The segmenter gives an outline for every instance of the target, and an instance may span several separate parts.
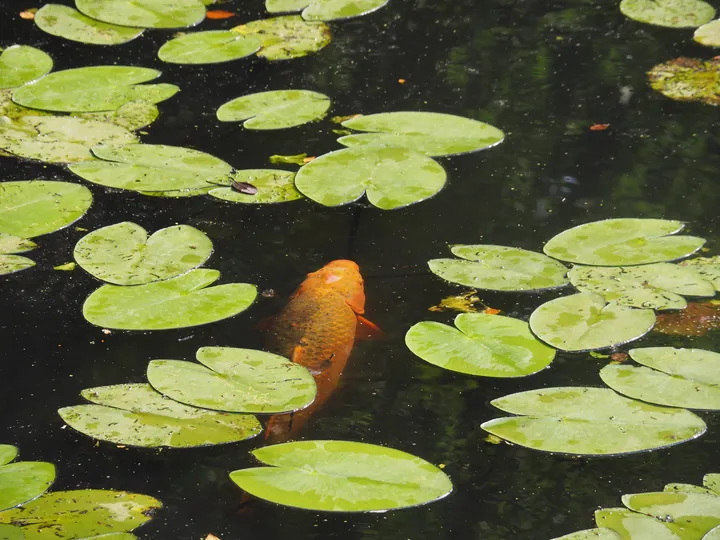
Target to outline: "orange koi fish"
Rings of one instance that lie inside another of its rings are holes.
[[[308,368],[313,375],[317,386],[317,394],[313,403],[305,409],[288,414],[272,415],[266,427],[266,439],[276,443],[293,439],[312,414],[323,406],[335,389],[357,338],[371,338],[380,336],[383,331],[363,317],[365,304],[364,283],[357,264],[349,260],[335,260],[318,270],[309,274],[290,298],[286,307],[275,317],[265,325],[267,345],[270,350]]]

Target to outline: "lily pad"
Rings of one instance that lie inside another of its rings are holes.
[[[388,0],[266,0],[265,5],[268,13],[280,13],[302,11],[302,16],[305,20],[318,21],[326,21],[351,18],[365,15],[375,11],[387,4]]]
[[[617,455],[664,448],[693,439],[703,434],[706,429],[705,423],[699,417],[687,410],[655,406],[621,396],[610,389],[582,387],[555,387],[516,393],[493,400],[491,404],[502,410],[519,416],[497,418],[481,424],[481,428],[512,443],[538,450],[556,453],[579,455]]]
[[[21,256],[8,254],[0,254],[0,276],[17,272],[33,267],[36,263],[29,258]]]
[[[720,353],[697,349],[677,349],[670,347],[634,348],[628,352],[634,360],[645,367],[609,364],[600,371],[600,376],[605,383],[618,392],[632,398],[667,406],[709,410],[720,410]]]
[[[698,536],[688,537],[684,528],[670,522],[666,522],[622,508],[604,508],[595,512],[595,519],[598,526],[611,529],[618,533],[622,539],[631,539],[635,538],[653,540],[689,540]]]
[[[5,510],[25,503],[40,496],[48,489],[55,479],[55,467],[51,463],[41,462],[22,462],[7,463],[0,466],[0,510]],[[10,460],[14,459],[14,455]]]
[[[205,8],[202,2],[195,0],[144,0],[140,2],[132,0],[76,0],[76,8],[90,18],[108,23],[123,26],[146,28],[182,28],[194,26],[205,18]]]
[[[147,126],[154,122],[159,115],[158,107],[151,103],[143,101],[127,102],[115,111],[107,111],[88,113],[80,113],[73,116],[87,119],[108,122],[124,128],[130,131],[135,131]]]
[[[313,377],[306,368],[283,357],[258,350],[223,347],[202,347],[197,352],[197,359],[201,364],[176,360],[152,360],[147,369],[148,382],[158,391],[176,401],[190,405],[219,411],[270,414],[295,411],[307,407],[315,400],[316,386]]]
[[[623,504],[633,511],[648,515],[656,519],[668,522],[691,531],[700,537],[715,527],[720,525],[720,497],[713,495],[692,493],[649,492],[637,494],[627,494],[622,496]]]
[[[85,214],[92,202],[91,192],[83,186],[66,182],[54,181],[32,180],[28,181],[8,181],[0,183],[0,230],[8,234],[29,238],[53,232],[73,223]]]
[[[459,314],[455,319],[456,328],[436,322],[425,321],[414,325],[407,333],[405,339],[406,344],[413,353],[429,363],[450,370],[473,375],[493,377],[521,377],[535,373],[547,367],[552,361],[555,355],[555,350],[538,341],[530,332],[528,324],[520,320],[504,316],[475,313]]]
[[[620,10],[626,16],[637,21],[660,26],[678,28],[695,28],[704,24],[713,19],[716,10],[709,4],[701,0],[622,0],[620,4]]]
[[[305,441],[281,444],[257,449],[252,452],[257,459],[271,467],[258,467],[232,471],[230,479],[251,495],[283,505],[320,511],[351,512],[381,511],[416,506],[432,502],[448,495],[452,489],[451,481],[440,469],[422,459],[398,450],[364,443],[328,440],[324,441]]]
[[[668,492],[693,493],[714,494],[714,492],[706,488],[690,484],[676,483],[672,483],[664,485],[663,491]]]
[[[325,206],[337,206],[350,203],[366,194],[370,203],[379,208],[385,210],[398,208],[419,202],[435,195],[445,184],[446,174],[443,168],[430,158],[403,148],[375,148],[367,147],[339,150],[323,155],[303,166],[296,175],[295,182],[297,189],[307,197]]]
[[[253,36],[260,40],[262,47],[257,56],[271,60],[286,60],[305,56],[316,52],[328,45],[332,39],[330,29],[326,24],[319,22],[308,22],[299,16],[283,16],[253,21],[233,28],[231,30],[247,36]]]
[[[92,149],[94,155],[100,159],[90,162],[75,164],[69,167],[71,171],[88,181],[110,187],[140,191],[165,191],[202,189],[229,176],[233,168],[225,162],[209,154],[188,148],[162,145],[131,144],[120,146],[97,146]]]
[[[342,122],[342,126],[356,130],[371,132],[366,134],[355,134],[342,137],[337,141],[346,146],[401,146],[429,156],[440,156],[466,153],[493,147],[504,140],[504,132],[488,124],[471,119],[453,115],[427,112],[390,112],[356,117]]]
[[[515,291],[532,291],[562,287],[568,284],[566,276],[568,269],[560,263],[542,254],[517,248],[492,245],[451,245],[451,252],[462,259],[436,259],[428,261],[428,266],[433,273],[451,282],[486,290]]]
[[[720,473],[709,473],[704,476],[703,481],[703,485],[707,488],[715,492],[720,497]]]
[[[613,301],[620,305],[661,310],[666,309],[683,309],[688,305],[683,296],[711,297],[715,295],[713,284],[704,279],[693,269],[670,263],[655,263],[641,266],[613,267],[590,267],[576,266],[567,274],[571,282],[579,291],[599,293],[608,302]]]
[[[222,105],[217,111],[217,118],[224,122],[245,121],[243,125],[246,129],[266,130],[287,128],[301,125],[323,117],[329,108],[331,103],[329,98],[323,94],[306,90],[280,90],[251,94],[234,99]]]
[[[700,44],[713,47],[720,47],[720,20],[713,20],[697,28],[693,35],[693,39]]]
[[[73,8],[58,4],[46,4],[35,13],[34,21],[37,26],[46,33],[81,43],[101,45],[113,45],[126,43],[140,36],[145,29],[139,28],[132,28],[108,24],[88,17]]]
[[[30,240],[16,236],[0,232],[0,275],[9,274],[29,268],[35,265],[35,262],[25,257],[14,255],[12,254],[27,252],[37,247],[35,243]],[[0,466],[3,461],[0,458]]]
[[[18,454],[18,450],[16,446],[5,444],[0,444],[0,466],[5,465],[15,460]]]
[[[0,513],[0,523],[22,526],[27,539],[41,540],[65,540],[82,539],[112,532],[120,532],[133,530],[151,519],[151,513],[162,506],[161,502],[150,496],[120,491],[98,490],[74,490],[70,491],[59,491],[48,493],[21,507]]]
[[[618,535],[615,531],[605,528],[598,528],[594,529],[590,529],[579,531],[553,539],[554,540],[622,540],[622,537]]]
[[[157,78],[161,73],[157,70],[139,67],[119,66],[92,66],[65,70],[52,73],[33,83],[27,84],[13,92],[12,100],[22,106],[44,110],[64,112],[87,112],[116,110],[126,103],[140,100],[156,103],[167,99],[179,90],[177,86],[167,84],[159,85],[144,85],[140,84]]]
[[[219,271],[208,269],[195,269],[181,276],[162,281],[131,287],[112,285],[105,285],[96,290],[88,297],[83,306],[83,314],[90,323],[106,328],[130,330],[154,330],[182,328],[206,324],[234,316],[248,308],[253,302],[257,294],[256,286],[244,283],[233,283],[208,287],[220,277]]]
[[[295,173],[273,169],[249,169],[237,171],[230,177],[217,183],[227,185],[227,187],[217,187],[210,190],[208,195],[225,201],[249,204],[259,204],[289,202],[304,197],[296,188],[294,183]],[[244,193],[232,187],[233,183],[239,182],[253,186],[258,191],[254,194]]]
[[[179,276],[203,264],[212,253],[212,243],[204,233],[187,225],[178,225],[159,230],[148,238],[147,232],[140,226],[131,222],[123,222],[93,231],[78,241],[74,250],[74,257],[78,264],[95,277],[109,283],[120,285],[140,285]]]
[[[0,54],[0,89],[15,88],[39,79],[51,71],[53,64],[51,57],[44,52],[36,48],[22,45],[16,45],[3,50]]]
[[[655,66],[647,73],[652,88],[669,98],[680,101],[698,101],[710,105],[720,105],[720,59],[713,59],[705,61],[691,58],[680,57]]]
[[[21,527],[17,527],[12,525],[0,524],[0,540],[24,540],[25,536],[23,531]]]
[[[219,413],[183,405],[163,396],[147,384],[123,384],[83,390],[82,396],[95,404],[61,408],[58,412],[65,422],[73,428],[91,437],[114,443],[145,447],[165,447],[182,448],[223,444],[252,438],[261,432],[261,425],[253,415]]]
[[[252,55],[261,48],[260,40],[253,36],[242,35],[230,30],[216,30],[191,33],[173,39],[165,43],[158,52],[158,57],[165,62],[179,64],[206,64],[227,62]]]
[[[713,257],[699,257],[683,261],[677,264],[684,267],[690,268],[696,272],[702,277],[712,283],[716,291],[720,291],[720,256]]]

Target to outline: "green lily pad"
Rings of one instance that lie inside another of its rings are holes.
[[[683,296],[713,297],[716,291],[711,283],[704,279],[693,269],[669,263],[655,263],[641,266],[615,267],[590,267],[576,266],[568,272],[568,276],[572,284],[582,292],[592,292],[600,294],[608,302],[613,301],[620,305],[661,310],[668,309],[683,309],[688,305]]]
[[[11,447],[5,453],[4,462],[0,467],[0,510],[5,510],[25,503],[40,496],[48,489],[55,479],[55,467],[51,463],[41,462],[20,462],[10,463],[17,454],[17,448]],[[10,454],[14,449],[14,455]]]
[[[66,182],[54,181],[32,180],[28,181],[8,181],[0,183],[0,232],[28,238],[50,233],[70,225],[84,215],[92,203],[92,194],[86,187]]]
[[[624,508],[603,508],[595,512],[596,524],[600,527],[609,528],[618,533],[622,539],[655,540],[686,540],[697,539],[697,536],[688,537],[684,528],[672,523],[664,522],[646,515],[640,514]]]
[[[680,101],[696,101],[715,106],[720,105],[720,59],[713,59],[705,61],[697,59],[680,57],[655,66],[647,73],[652,88],[669,98]]]
[[[462,259],[436,259],[428,261],[428,266],[433,273],[451,282],[481,289],[507,291],[532,291],[562,287],[568,284],[566,274],[568,270],[564,265],[542,254],[517,248],[492,245],[451,245],[451,252]]]
[[[578,455],[617,455],[663,448],[694,439],[706,431],[705,423],[699,417],[687,410],[655,406],[621,396],[606,388],[572,387],[555,387],[516,393],[493,400],[491,404],[506,412],[520,416],[497,418],[481,424],[481,428],[496,436],[518,445],[547,452]],[[599,527],[612,528],[598,522]]]
[[[205,18],[205,8],[202,2],[195,0],[144,0],[140,2],[132,0],[76,0],[76,8],[90,18],[115,25],[145,28],[182,28],[194,26]]]
[[[11,525],[4,524],[0,524],[0,540],[24,540],[25,536],[22,528]]]
[[[553,539],[554,540],[622,540],[622,537],[618,535],[615,531],[605,528],[598,528],[594,529],[590,529],[579,531]]]
[[[597,293],[585,292],[552,300],[538,307],[531,315],[529,321],[531,330],[539,339],[560,350],[578,352],[614,347],[637,339],[646,334],[655,324],[655,314],[652,310],[631,308],[619,305],[614,302],[608,303]]]
[[[227,185],[227,187],[217,187],[208,191],[209,195],[215,198],[230,202],[250,204],[259,204],[287,202],[303,198],[302,194],[296,189],[294,183],[295,173],[273,169],[249,169],[237,171],[229,178],[217,183]],[[233,183],[249,184],[258,191],[255,193],[244,193],[232,187]]]
[[[620,4],[620,10],[626,16],[637,21],[660,26],[678,28],[695,28],[704,24],[713,19],[716,10],[709,4],[700,0],[622,0]]]
[[[681,266],[690,268],[699,274],[703,278],[712,283],[716,291],[720,291],[720,256],[710,257],[698,257],[677,263]]]
[[[93,154],[100,159],[90,162],[74,164],[68,168],[74,173],[88,181],[110,187],[140,191],[169,191],[202,189],[227,177],[232,171],[232,167],[225,162],[209,154],[188,148],[162,145],[131,144],[120,146],[97,146],[92,149]]]
[[[88,322],[106,328],[130,330],[154,330],[182,328],[206,324],[234,316],[248,308],[253,302],[257,294],[256,286],[244,283],[233,283],[208,287],[220,277],[219,271],[208,269],[195,269],[183,275],[163,281],[131,287],[112,285],[104,285],[92,293],[86,300],[83,306],[83,314]]]
[[[365,15],[375,11],[387,4],[388,0],[266,0],[265,5],[268,13],[281,13],[302,11],[302,16],[305,20],[316,21],[327,21],[351,18]]]
[[[709,489],[713,491],[720,496],[720,473],[711,473],[705,475],[703,479],[703,485]]]
[[[22,45],[16,45],[3,50],[0,54],[0,89],[15,88],[39,79],[51,71],[53,64],[51,57],[44,52],[36,48]]]
[[[337,206],[350,203],[366,194],[370,203],[379,208],[385,210],[403,207],[426,199],[436,194],[445,184],[446,174],[443,168],[430,158],[403,148],[368,148],[351,148],[335,151],[321,156],[302,167],[296,175],[295,182],[297,189],[307,197],[326,206]]]
[[[0,444],[0,466],[5,465],[15,460],[18,454],[18,450],[16,446],[5,444]]]
[[[706,488],[690,484],[677,483],[665,484],[663,491],[668,492],[692,493],[713,494],[715,493],[713,491]]]
[[[34,249],[38,246],[33,241],[21,237],[0,232],[0,254],[23,253]]]
[[[705,24],[704,24],[695,30],[693,37],[695,41],[703,45],[714,47],[720,47],[720,20],[714,20]]]
[[[326,24],[319,22],[308,22],[299,16],[283,16],[253,21],[233,28],[231,30],[247,36],[253,36],[260,40],[262,47],[257,56],[272,60],[286,60],[305,56],[316,52],[328,45],[332,39],[330,29]]]
[[[34,266],[35,262],[25,257],[14,255],[16,253],[22,253],[33,249],[38,246],[30,240],[16,236],[0,232],[0,276],[23,270]],[[2,465],[2,454],[0,451],[0,465]]]
[[[547,255],[563,261],[592,266],[628,266],[670,261],[688,256],[701,248],[705,240],[697,237],[674,235],[684,228],[684,224],[678,221],[655,219],[629,219],[610,219],[587,223],[561,232],[546,243],[543,250]]]
[[[720,353],[697,349],[677,349],[670,347],[634,348],[628,352],[634,360],[646,367],[610,364],[600,371],[600,376],[605,383],[616,391],[629,397],[661,405],[708,410],[720,410]]]
[[[263,351],[225,347],[202,347],[197,352],[197,359],[201,364],[176,360],[152,360],[147,369],[148,382],[159,392],[178,402],[207,409],[230,412],[270,414],[295,411],[307,407],[315,400],[316,386],[312,375],[306,368],[283,357]]]
[[[145,447],[165,447],[183,448],[231,443],[251,438],[260,433],[262,429],[257,419],[253,415],[219,413],[180,404],[155,391],[149,384],[123,384],[83,390],[82,396],[95,404],[61,408],[58,412],[65,422],[73,428],[93,438],[114,443]]]
[[[141,194],[152,197],[175,198],[183,198],[209,194],[210,191],[214,189],[212,186],[194,189],[161,191],[140,191]]]
[[[320,511],[351,512],[381,511],[415,506],[432,502],[448,495],[452,489],[451,481],[443,472],[425,460],[395,449],[363,443],[329,440],[325,441],[305,441],[280,444],[257,449],[252,452],[257,459],[271,467],[259,467],[237,470],[230,473],[231,480],[251,495],[283,505]]]
[[[716,527],[710,531],[704,536],[702,540],[720,540],[720,526],[719,526],[717,527]]]
[[[216,30],[191,33],[172,39],[164,44],[158,52],[158,57],[165,62],[179,64],[206,64],[227,62],[252,55],[261,48],[260,40],[253,36],[242,35],[230,30]]]
[[[36,263],[27,257],[5,254],[0,254],[0,276],[17,272],[33,267]]]
[[[323,94],[306,90],[280,90],[251,94],[234,99],[222,105],[217,111],[217,118],[224,122],[245,121],[243,125],[246,129],[266,130],[287,128],[301,125],[323,117],[329,108],[331,103],[329,98]]]
[[[652,492],[636,494],[627,494],[622,496],[622,501],[625,506],[636,512],[648,515],[659,520],[670,522],[677,526],[690,530],[700,537],[715,527],[720,525],[720,497],[714,495],[691,493]]]
[[[488,124],[467,118],[447,114],[424,112],[390,112],[357,117],[341,122],[344,127],[373,133],[347,135],[337,141],[346,146],[401,146],[429,156],[438,156],[459,154],[477,151],[497,145],[504,139],[504,132]]]
[[[65,540],[82,539],[112,532],[120,532],[133,530],[151,519],[151,513],[163,506],[158,500],[149,496],[120,491],[98,490],[74,490],[70,491],[59,491],[48,493],[21,507],[0,513],[0,523],[22,526],[28,540]]]
[[[188,225],[177,225],[159,230],[148,238],[147,232],[140,226],[131,222],[123,222],[93,231],[78,241],[74,250],[74,257],[78,264],[95,277],[109,283],[120,285],[140,285],[179,276],[203,264],[212,253],[212,243],[204,233]]]
[[[555,350],[538,341],[530,332],[528,324],[523,321],[508,317],[478,313],[459,314],[455,319],[456,328],[436,322],[425,321],[414,325],[407,333],[405,339],[406,344],[413,353],[429,363],[449,370],[473,375],[493,377],[522,377],[541,371],[551,363],[555,355]]]
[[[160,71],[146,68],[123,66],[93,66],[54,72],[33,83],[27,84],[13,92],[12,99],[18,104],[26,107],[59,112],[88,112],[116,110],[126,103],[140,100],[156,103],[167,99],[179,90],[177,86],[167,84],[159,85],[143,85],[139,84],[158,78]]]
[[[130,131],[135,131],[147,126],[154,122],[159,115],[158,107],[151,103],[143,101],[133,101],[123,105],[115,111],[105,111],[89,113],[80,113],[73,116],[87,119],[108,122],[124,128]]]
[[[132,28],[108,24],[88,17],[73,8],[58,4],[46,4],[35,13],[34,22],[44,32],[66,39],[82,43],[101,45],[113,45],[126,43],[140,36],[145,29],[139,28]]]

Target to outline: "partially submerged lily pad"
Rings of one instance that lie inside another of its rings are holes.
[[[179,64],[207,64],[227,62],[252,55],[261,48],[261,41],[253,36],[243,35],[230,30],[215,30],[190,33],[172,39],[164,44],[158,51],[158,57],[165,62]]]
[[[676,28],[695,28],[704,24],[713,19],[716,10],[709,4],[701,0],[621,0],[620,9],[623,14],[632,19],[642,22],[660,26]]]
[[[247,36],[253,36],[260,40],[262,47],[257,56],[271,60],[284,60],[301,57],[314,53],[328,45],[331,40],[331,33],[329,27],[321,22],[308,22],[299,16],[283,16],[253,21],[233,28],[231,30]]]
[[[387,4],[388,0],[266,0],[265,5],[268,13],[280,13],[302,11],[302,16],[305,20],[314,21],[326,21],[351,18],[366,15],[377,10]]]
[[[257,459],[271,467],[259,467],[237,470],[230,473],[231,480],[251,495],[279,504],[318,511],[351,512],[383,511],[427,504],[448,495],[452,489],[452,483],[445,473],[425,460],[398,450],[364,443],[328,440],[324,441],[305,441],[280,444],[257,449],[252,452]]]
[[[375,148],[367,147],[339,150],[323,155],[303,166],[296,175],[295,182],[297,189],[307,197],[326,206],[337,206],[350,203],[366,194],[370,203],[383,210],[395,209],[419,202],[433,196],[445,185],[446,173],[440,165],[430,158],[403,148]]]
[[[53,66],[53,62],[50,56],[38,49],[33,47],[21,45],[15,45],[1,51],[0,56],[0,89],[15,88],[39,79],[49,73]]]
[[[621,396],[607,388],[571,387],[555,387],[516,393],[493,400],[491,404],[504,411],[518,416],[493,419],[480,425],[483,429],[512,443],[542,451],[579,455],[613,455],[631,453],[667,447],[696,438],[706,431],[705,423],[699,417],[687,410],[655,406]]]
[[[653,330],[662,333],[671,335],[692,336],[704,336],[710,331],[720,329],[720,301],[713,300],[708,302],[690,302],[685,309],[676,312],[664,313],[657,316],[656,324]]]
[[[13,254],[27,252],[37,247],[35,243],[30,240],[16,236],[0,232],[0,276],[23,270],[34,266],[35,262],[25,257],[19,256]]]
[[[133,28],[105,23],[86,16],[75,9],[68,6],[57,4],[45,4],[35,15],[34,20],[35,24],[46,33],[81,43],[101,45],[113,45],[125,43],[134,39],[141,35],[144,30],[143,28]]]
[[[246,95],[234,99],[222,105],[217,111],[217,118],[224,122],[244,121],[243,126],[248,129],[264,130],[288,128],[301,125],[323,117],[330,106],[330,99],[323,94],[306,90],[277,90]]]
[[[8,463],[14,459],[17,452],[15,448],[15,454],[11,456],[7,453],[14,448],[9,445],[1,445],[10,449],[5,451],[6,459],[0,460],[0,511],[8,509],[28,502],[40,496],[48,489],[55,479],[55,467],[51,463],[43,462],[22,462]],[[1,514],[0,512],[0,521],[2,521]]]
[[[504,139],[504,133],[493,126],[476,120],[448,114],[425,112],[391,112],[369,115],[362,115],[342,122],[343,126],[354,130],[370,132],[365,134],[355,134],[342,137],[337,141],[346,146],[401,146],[429,156],[439,156],[466,153],[489,148],[498,144]]]
[[[720,105],[720,59],[713,59],[705,61],[691,58],[680,57],[655,66],[647,73],[652,88],[669,98],[680,101],[698,101],[710,105]]]
[[[203,3],[197,0],[144,0],[140,2],[132,0],[76,0],[76,8],[89,17],[93,19],[116,25],[145,28],[182,28],[196,25],[204,19],[206,10]]]
[[[163,396],[147,384],[123,384],[85,389],[81,396],[95,404],[61,408],[58,412],[68,425],[90,437],[114,443],[145,447],[157,447],[162,446],[181,448],[231,443],[251,438],[261,432],[261,425],[253,415],[219,413],[181,404]]]
[[[230,202],[250,204],[259,204],[289,202],[303,197],[294,185],[295,173],[274,169],[249,169],[237,171],[231,176],[217,183],[224,186],[209,190],[209,195],[215,198]],[[239,182],[251,186],[258,190],[254,193],[242,192],[232,186]]]

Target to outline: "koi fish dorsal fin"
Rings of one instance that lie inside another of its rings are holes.
[[[355,338],[357,340],[374,340],[384,338],[384,332],[376,325],[364,317],[359,315],[357,317],[356,333]]]

